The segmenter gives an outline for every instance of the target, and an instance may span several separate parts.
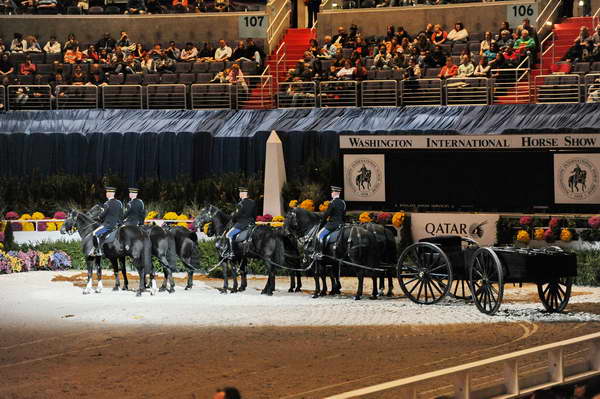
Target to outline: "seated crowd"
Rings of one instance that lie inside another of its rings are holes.
[[[254,75],[260,72],[265,59],[264,51],[251,39],[239,41],[234,49],[228,46],[226,40],[220,40],[215,48],[208,41],[198,47],[191,41],[180,47],[173,40],[165,46],[157,42],[149,49],[129,38],[127,32],[122,31],[116,40],[108,33],[94,43],[81,44],[74,34],[70,34],[64,43],[60,43],[56,37],[52,37],[42,46],[34,36],[23,37],[20,33],[15,33],[12,41],[5,43],[0,39],[0,85],[16,85],[49,84],[53,90],[60,85],[87,85],[100,86],[111,84],[181,83],[186,84],[215,82],[230,83],[239,83],[245,86],[244,74]]]
[[[105,7],[105,0],[0,0],[0,13],[7,14],[76,14],[155,14],[178,13],[222,12],[233,11],[259,11],[258,3],[254,5],[246,4],[243,9],[235,9],[230,5],[229,0],[216,0],[212,1],[196,0],[129,0],[121,5],[114,3]]]
[[[341,7],[346,9],[351,8],[372,8],[391,7],[414,6],[426,6],[450,4],[455,4],[477,2],[481,2],[486,0],[342,0]]]
[[[497,33],[470,34],[461,22],[457,22],[448,33],[441,25],[428,24],[424,30],[413,35],[401,27],[388,26],[386,37],[364,37],[354,24],[347,33],[344,27],[339,27],[337,35],[324,37],[324,41],[321,45],[315,40],[311,40],[310,48],[298,62],[295,68],[288,71],[287,81],[334,80],[361,80],[370,79],[378,76],[396,80],[426,77],[450,78],[455,77],[490,77],[499,75],[492,70],[515,68],[525,62],[529,55],[532,65],[536,57],[539,45],[536,31],[530,23],[526,18],[521,25],[513,30],[507,22],[503,22]],[[528,62],[522,65],[528,68]]]

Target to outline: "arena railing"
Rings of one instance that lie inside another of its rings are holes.
[[[85,85],[58,85],[55,92],[56,104],[56,109],[94,109],[98,108],[99,91],[97,86]]]
[[[51,87],[48,85],[10,85],[7,87],[8,109],[13,110],[48,110],[52,109],[52,102]]]
[[[187,88],[185,84],[150,84],[146,86],[146,109],[187,109]]]
[[[398,107],[398,82],[395,80],[367,80],[361,82],[361,100],[362,107]]]
[[[275,104],[274,98],[272,76],[270,75],[246,75],[244,78],[245,82],[232,85],[233,96],[234,100],[234,108],[241,109],[265,109],[274,108]]]
[[[424,79],[406,79],[401,82],[401,105],[408,106],[426,106],[443,105],[443,94],[442,96],[443,82],[441,79],[433,78],[430,79],[426,78]]]
[[[461,399],[488,398],[501,398],[506,399],[522,397],[542,389],[572,383],[600,375],[600,332],[549,344],[543,345],[453,367],[387,382],[330,396],[326,399],[343,399],[364,397],[383,391],[394,390],[395,398],[416,399],[420,392],[429,392],[431,397],[432,388],[441,385],[440,389],[434,389],[439,394],[453,391],[453,397]],[[525,366],[531,370],[524,372]]]
[[[585,102],[600,102],[600,74],[589,74],[585,76]]]
[[[102,101],[104,109],[143,109],[143,97],[142,92],[143,90],[141,85],[108,85],[102,87]]]
[[[8,105],[6,100],[7,100],[6,94],[6,90],[4,86],[2,85],[0,85],[0,111],[4,111],[6,110]]]
[[[285,82],[279,83],[277,96],[278,100],[278,108],[315,108],[317,105],[317,84],[313,81],[308,82]]]
[[[542,75],[536,76],[534,80],[535,96],[536,103],[578,103],[581,101],[580,90],[580,76],[576,74],[566,74],[564,75]]]
[[[267,41],[268,53],[272,53],[285,33],[286,29],[290,26],[289,22],[291,13],[291,3],[286,0],[272,0],[267,3],[267,11],[269,18],[269,24],[267,28]]]
[[[523,69],[516,68],[512,69],[492,69],[492,104],[527,104],[531,102],[531,93],[530,74],[528,69]]]
[[[469,77],[465,78],[450,78],[445,81],[445,91],[446,105],[450,106],[455,105],[489,105],[489,79],[484,77]]]
[[[349,107],[358,107],[358,98],[357,81],[324,81],[319,83],[319,106],[322,107],[332,108]]]
[[[232,109],[232,93],[231,84],[227,83],[220,84],[212,83],[208,83],[206,84],[193,84],[190,89],[191,105],[191,109]]]

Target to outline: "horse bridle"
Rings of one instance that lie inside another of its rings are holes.
[[[297,235],[293,232],[288,229],[287,230],[300,244],[303,250],[306,250],[309,243],[314,240],[314,237],[317,233],[319,229],[317,224],[308,230],[307,234],[300,236]],[[297,223],[297,215],[294,209],[288,217],[288,221],[291,222],[293,221]]]
[[[83,213],[73,210],[69,213],[69,219],[70,219],[74,218],[75,220],[70,228],[66,230],[67,234],[72,235],[78,230],[76,227],[76,221],[80,214],[82,214]],[[92,225],[97,222],[95,220],[94,222],[87,224],[83,227],[84,229]]]

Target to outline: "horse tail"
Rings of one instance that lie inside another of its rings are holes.
[[[149,235],[144,233],[143,244],[143,248],[142,259],[144,268],[146,274],[150,274],[153,272],[152,253],[152,243]]]
[[[172,270],[176,270],[177,255],[175,237],[171,234],[167,233],[168,246],[167,253],[167,260],[169,265]]]

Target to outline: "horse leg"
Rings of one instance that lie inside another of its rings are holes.
[[[185,290],[189,290],[192,289],[193,285],[193,271],[192,269],[188,269],[188,277],[187,284],[185,288]]]
[[[301,276],[301,272],[294,272],[296,275],[296,285],[295,292],[301,292],[302,285]],[[292,275],[292,279],[294,278]]]
[[[237,277],[238,271],[238,267],[236,263],[234,262],[232,262],[232,272],[233,286],[231,292],[233,293],[237,293],[238,291],[238,281]]]
[[[228,269],[230,262],[231,261],[227,261],[223,266],[223,281],[224,279],[222,293],[225,294],[227,294],[228,286]]]
[[[269,288],[268,295],[271,296],[275,290],[276,288],[275,273],[275,269],[274,265],[270,262],[266,262],[268,263],[268,270],[269,274],[268,278]]]
[[[239,286],[238,292],[245,291],[247,287],[247,259],[245,258],[240,262],[239,271],[239,272],[241,279],[240,288]]]
[[[101,258],[102,257],[96,257],[95,261],[97,270],[97,275],[98,281],[97,286],[95,290],[96,293],[101,293],[101,292],[103,288],[102,277]]]
[[[83,292],[84,295],[90,294],[92,290],[93,282],[93,266],[95,259],[94,257],[87,257],[86,260],[87,271],[88,273],[86,286]]]
[[[377,299],[378,295],[377,282],[378,278],[376,276],[372,276],[372,293],[369,299],[373,300]],[[380,278],[381,281],[383,281],[383,278]]]
[[[126,266],[126,258],[124,257],[119,258],[119,260],[121,264],[121,272],[123,276],[123,286],[122,290],[127,291],[128,291],[128,280]]]
[[[327,294],[327,284],[326,280],[327,276],[327,269],[324,265],[322,271],[321,276],[322,288],[319,294],[321,296],[326,296]]]
[[[319,296],[320,288],[319,273],[320,265],[316,264],[315,263],[314,270],[315,289],[313,295],[312,299],[313,298],[318,298]]]
[[[354,298],[356,300],[360,300],[362,296],[363,292],[364,275],[362,271],[358,271],[357,273],[358,283],[357,291]]]
[[[388,290],[386,296],[388,297],[392,297],[393,295],[393,287],[394,289],[393,282],[393,278],[391,274],[388,274],[387,278],[388,282]]]
[[[119,269],[118,258],[114,258],[116,259],[110,259],[111,265],[112,265],[115,282],[113,289],[113,291],[118,291],[120,287]]]
[[[159,290],[159,292],[163,292],[167,290],[168,272],[168,268],[167,268],[163,266],[163,270],[164,278],[163,282],[160,287]]]
[[[291,272],[290,275],[290,287],[288,290],[289,293],[291,293],[295,291],[295,272]]]
[[[146,282],[145,281],[146,277],[145,270],[141,261],[141,259],[134,259],[133,262],[138,271],[139,277],[139,286],[135,296],[139,297],[142,296],[142,293],[145,289]]]

